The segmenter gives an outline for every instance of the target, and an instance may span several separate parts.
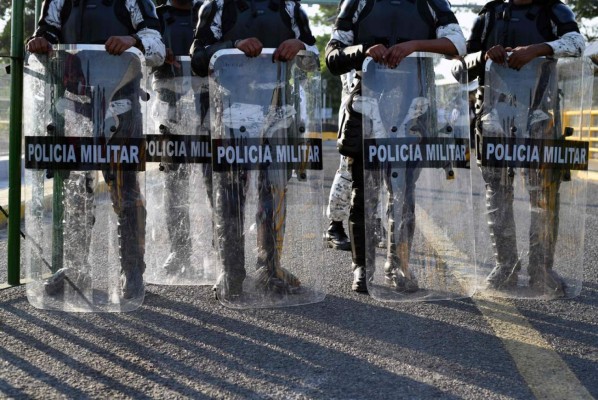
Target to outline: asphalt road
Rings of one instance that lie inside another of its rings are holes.
[[[589,183],[583,270],[583,290],[575,299],[549,301],[492,299],[477,297],[448,301],[404,303],[384,303],[351,291],[350,253],[327,249],[320,269],[327,279],[327,298],[318,304],[275,309],[229,310],[212,299],[209,287],[147,285],[145,304],[133,313],[70,313],[35,310],[26,299],[24,286],[0,290],[0,398],[163,398],[388,399],[411,398],[473,399],[534,398],[577,399],[598,397],[598,249],[595,245],[598,228],[598,184]],[[338,160],[330,144],[326,145],[325,190],[329,188]],[[5,282],[6,232],[0,242],[0,282]]]

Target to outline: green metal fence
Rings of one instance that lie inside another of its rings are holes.
[[[8,212],[13,211],[13,218],[8,219],[7,280],[5,284],[0,283],[1,287],[20,285],[20,226],[21,220],[20,216],[21,204],[21,140],[22,118],[23,70],[24,40],[23,27],[24,1],[12,1],[11,34],[11,48],[9,57],[10,63],[10,76],[8,118],[8,150],[9,154],[8,167]]]
[[[10,76],[5,69],[10,65],[10,57],[0,56],[0,159],[3,161],[8,159],[9,149],[9,132],[10,88]],[[2,178],[6,179],[3,175]]]
[[[10,65],[10,57],[7,55],[0,55],[0,205],[5,212],[8,207],[8,181],[9,147],[9,132],[10,92],[10,76],[6,70]],[[0,285],[5,284],[1,287],[7,286],[7,270],[5,266],[7,263],[7,251],[3,247],[0,256]],[[0,213],[0,239],[5,245],[8,234],[8,220],[4,214]]]
[[[10,57],[0,57],[0,157],[8,157],[9,139],[9,115],[10,93],[10,77],[5,70],[5,67],[10,64]]]

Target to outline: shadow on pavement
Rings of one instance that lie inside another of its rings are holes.
[[[32,308],[22,296],[0,304],[2,311],[2,368],[10,373],[0,379],[0,393],[10,396],[45,396],[86,397],[100,392],[102,396],[141,398],[171,396],[245,398],[363,398],[478,398],[483,395],[519,397],[526,388],[500,342],[479,321],[482,317],[469,300],[400,306],[375,303],[369,297],[349,294],[355,298],[330,296],[322,303],[302,307],[237,311],[224,308],[209,298],[209,287],[189,287],[176,291],[153,287],[139,311],[123,314],[78,314],[40,311]]]

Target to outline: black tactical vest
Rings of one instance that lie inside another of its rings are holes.
[[[358,23],[355,43],[370,43],[383,44],[387,46],[391,46],[398,43],[414,40],[434,39],[436,37],[432,15],[425,0],[375,0],[369,4],[374,3],[368,13],[367,6],[362,13],[367,13]]]
[[[171,48],[175,56],[188,56],[193,39],[194,33],[192,19],[192,10],[181,10],[171,7],[169,7],[160,17],[164,25],[163,39],[167,48]]]
[[[62,32],[64,43],[71,44],[104,44],[109,37],[114,36],[125,36],[135,33],[131,23],[125,24],[117,15],[116,6],[125,7],[121,4],[118,4],[120,0],[107,1],[103,0],[65,0],[73,2],[71,11],[67,18],[63,23],[62,28]]]
[[[547,14],[547,9],[535,4],[520,6],[504,3],[497,6],[494,12],[494,20],[492,27],[488,33],[485,48],[487,50],[496,45],[500,44],[504,47],[513,47],[522,46],[556,40],[557,36],[552,32],[552,28],[550,20]]]
[[[253,37],[258,38],[265,48],[277,48],[284,40],[295,38],[295,34],[290,27],[283,19],[282,13],[286,12],[283,8],[282,1],[278,7],[271,7],[271,1],[267,0],[250,0],[249,7],[243,10],[237,9],[236,21],[232,29],[224,34],[222,41],[233,41]]]

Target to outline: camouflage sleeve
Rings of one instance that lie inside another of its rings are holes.
[[[428,0],[428,5],[436,24],[436,34],[437,38],[446,38],[452,42],[460,56],[465,55],[467,51],[465,38],[460,26],[452,10],[448,1],[444,0]]]
[[[453,44],[457,50],[459,55],[463,56],[467,53],[466,42],[464,35],[459,24],[450,24],[438,27],[436,31],[438,38],[446,38],[450,40]]]
[[[559,39],[546,43],[553,49],[554,57],[560,57],[571,56],[578,57],[583,54],[585,47],[585,41],[583,37],[579,32],[579,28],[572,10],[566,5],[559,1],[554,4],[550,10],[550,16],[553,27],[553,31]]]
[[[149,67],[160,66],[165,60],[166,50],[159,31],[160,24],[156,13],[155,6],[148,0],[127,0],[126,5],[131,17],[132,24],[143,45],[146,62]]]
[[[42,7],[42,14],[38,24],[38,27],[33,36],[36,37],[43,37],[51,43],[56,44],[61,42],[61,30],[62,26],[60,17],[65,1],[66,0],[44,0]]]
[[[162,65],[164,62],[166,52],[165,47],[160,34],[157,30],[145,28],[137,32],[137,33],[143,44],[144,50],[144,55],[148,66],[151,67]]]
[[[363,62],[366,57],[365,52],[374,43],[354,43],[354,33],[355,25],[368,0],[344,0],[341,5],[330,40],[326,47],[326,63],[330,71],[336,75],[347,73],[354,69],[359,70]]]
[[[315,43],[315,39],[312,34],[309,26],[309,22],[306,13],[301,9],[300,5],[294,1],[287,0],[285,3],[285,8],[291,19],[291,26],[296,38],[300,40],[304,43],[306,50],[310,51],[319,56],[319,51]]]
[[[554,53],[553,55],[555,58],[564,57],[580,57],[583,53],[585,49],[585,41],[583,37],[580,33],[576,32],[568,32],[556,40],[551,42],[546,43],[552,48]]]
[[[193,72],[199,76],[204,77],[208,75],[209,63],[212,55],[221,49],[234,48],[232,41],[219,42],[223,35],[222,24],[222,17],[224,5],[224,0],[206,0],[198,11],[197,23],[194,33],[194,40],[190,49],[190,53],[192,60],[191,64]]]
[[[223,35],[222,26],[222,17],[224,5],[224,0],[212,0],[212,1],[204,3],[200,10],[200,15],[197,29],[196,30],[196,39],[199,36],[207,37],[205,45],[213,44],[221,39]],[[200,29],[204,31],[202,36]]]

